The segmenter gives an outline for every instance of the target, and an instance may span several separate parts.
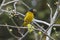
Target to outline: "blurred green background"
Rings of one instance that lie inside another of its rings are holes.
[[[50,23],[50,10],[47,5],[48,2],[51,6],[53,10],[53,14],[54,14],[57,6],[53,3],[56,3],[58,1],[56,0],[21,0],[24,2],[30,7],[36,9],[37,11],[35,14],[35,18],[41,20],[45,21],[49,23]],[[0,40],[18,40],[12,36],[9,32],[6,27],[2,27],[1,25],[0,30]],[[8,17],[10,17],[8,13],[4,12],[0,15],[0,24],[5,24],[6,23],[10,25],[14,25],[14,24],[10,18]],[[16,8],[18,12],[25,14],[27,10],[28,12],[29,9],[27,7],[20,3],[20,2],[21,1],[17,2],[16,7],[18,8]],[[53,37],[57,40],[59,40],[60,38],[60,26],[58,27],[53,27],[52,32],[53,33],[51,33]],[[21,20],[22,18],[22,16],[17,17],[19,16],[16,16],[12,17],[17,25],[20,26],[22,25],[23,21]],[[24,38],[22,39],[24,40],[35,40],[33,34],[34,33],[30,33]],[[11,4],[4,6],[1,8],[7,10],[8,7],[10,9],[8,10],[13,10],[14,9],[13,4],[12,2]],[[60,24],[60,12],[57,17],[55,22],[56,24]],[[19,35],[16,28],[9,28],[14,30],[11,31],[17,36],[19,36]],[[13,0],[6,0],[6,2],[4,3],[11,1]],[[3,0],[0,0],[0,6],[2,2],[2,1]],[[45,28],[48,26],[43,24],[43,26],[47,26],[45,27],[43,28]],[[56,30],[53,29],[56,28]],[[20,18],[19,19],[19,17],[20,17]],[[41,25],[42,25],[42,24],[41,23]]]

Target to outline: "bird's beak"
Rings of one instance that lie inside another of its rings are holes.
[[[37,12],[37,10],[35,9],[32,10],[35,12]]]

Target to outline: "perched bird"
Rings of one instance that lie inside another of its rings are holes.
[[[29,9],[29,11],[27,11],[25,16],[23,26],[27,26],[27,24],[31,23],[34,18],[34,12],[37,10],[33,9]]]
[[[30,24],[34,18],[34,12],[37,10],[30,8],[32,9],[29,9],[26,13],[25,18],[24,16],[24,21],[22,25],[24,27],[26,27],[27,25],[28,29],[22,29],[20,29],[20,32],[24,34],[25,34],[27,30],[29,30],[29,32],[32,32],[33,29],[32,29]],[[31,29],[30,30],[30,28],[31,28]]]

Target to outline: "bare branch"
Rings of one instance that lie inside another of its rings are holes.
[[[48,30],[51,28],[54,23],[58,13],[58,9],[56,9],[56,11],[52,19],[52,21],[50,25],[47,29]]]
[[[52,12],[53,14],[52,9],[50,5],[50,4],[47,3],[48,6],[51,12],[50,15],[50,22],[52,22]]]
[[[20,0],[21,3],[29,9],[30,9],[30,7],[22,1]]]
[[[52,19],[52,25],[54,23],[58,13],[58,8],[57,8],[55,13]]]
[[[60,26],[60,24],[53,24],[53,26]]]
[[[52,23],[52,10],[51,6],[47,3],[48,6],[51,12],[50,15],[50,23]],[[48,35],[50,36],[53,25],[51,28],[46,30]],[[47,37],[46,36],[46,40],[49,40],[51,38]],[[49,28],[49,27],[48,26],[48,28]],[[47,30],[48,30],[48,31],[47,32]]]
[[[14,2],[14,10],[16,14],[16,6],[17,2]]]
[[[47,24],[46,25],[50,26],[50,24],[44,21],[35,19],[32,21],[36,22],[41,23]]]
[[[5,1],[6,0],[3,0],[2,4],[1,2],[0,10],[3,5]]]
[[[15,0],[8,2],[2,5],[3,6],[5,6],[11,3],[19,1],[17,0],[13,1]]]

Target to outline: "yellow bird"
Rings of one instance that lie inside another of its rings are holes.
[[[25,16],[23,26],[27,26],[30,22],[31,23],[34,18],[34,11],[37,11],[35,9],[31,9],[28,11],[27,12]]]

